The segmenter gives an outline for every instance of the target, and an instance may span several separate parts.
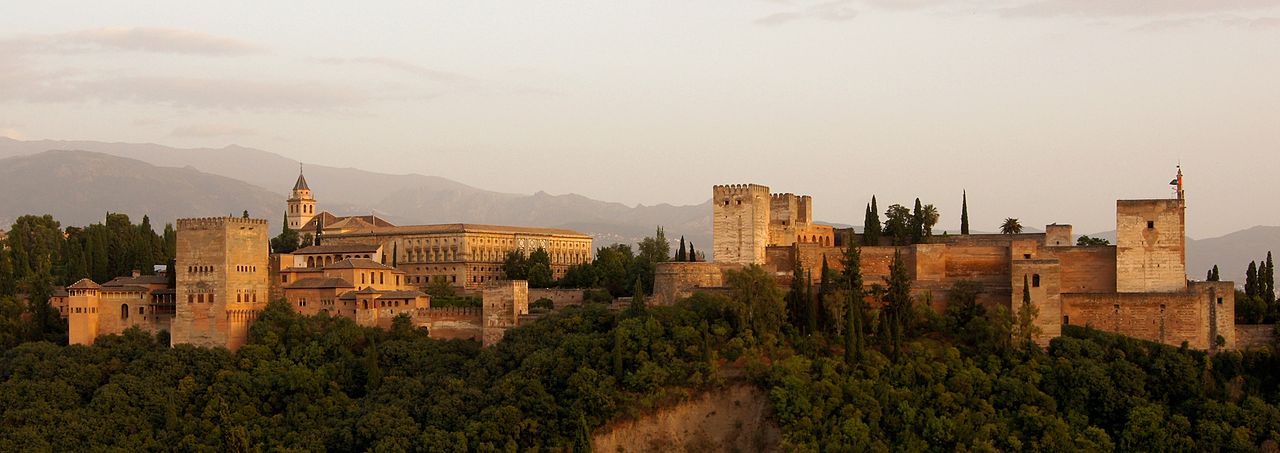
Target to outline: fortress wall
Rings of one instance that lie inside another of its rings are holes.
[[[584,290],[580,289],[539,288],[530,288],[528,291],[528,297],[531,302],[544,298],[552,300],[553,305],[557,310],[563,307],[582,304],[584,299]]]
[[[724,286],[724,272],[729,269],[741,268],[737,266],[711,262],[664,262],[656,264],[654,292],[651,304],[656,305],[670,305],[681,299],[689,297],[699,288],[715,288]]]
[[[936,235],[930,240],[934,243],[946,244],[952,246],[985,246],[1008,247],[1014,241],[1030,240],[1035,241],[1039,244],[1044,244],[1045,238],[1045,233],[1022,233],[1020,234],[986,234],[954,235],[950,234],[945,236]]]
[[[442,307],[428,309],[423,325],[428,328],[429,337],[437,339],[467,339],[480,340],[482,331],[482,310],[477,307]]]
[[[715,261],[723,263],[760,264],[765,263],[765,248],[768,244],[771,207],[771,199],[768,187],[753,184],[738,185],[713,186],[713,256]]]
[[[1098,329],[1156,342],[1177,346],[1185,340],[1192,349],[1209,349],[1210,339],[1205,327],[1209,325],[1207,302],[1202,304],[1191,292],[1173,293],[1112,293],[1102,294],[1090,293],[1062,294],[1062,312],[1065,322],[1074,325],[1087,325]]]
[[[1267,347],[1274,344],[1276,339],[1274,324],[1261,324],[1257,325],[1234,325],[1236,337],[1236,349],[1254,349]]]
[[[521,280],[500,280],[486,283],[483,290],[483,310],[482,315],[483,323],[481,332],[483,345],[487,347],[497,343],[504,337],[507,330],[517,326],[519,316],[528,314],[528,292],[527,281]]]
[[[1079,247],[1049,247],[1045,249],[1062,263],[1062,293],[1103,293],[1116,292],[1116,248],[1112,246],[1099,246]]]

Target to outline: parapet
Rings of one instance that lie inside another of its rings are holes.
[[[713,195],[717,197],[729,195],[748,195],[746,194],[766,196],[769,194],[769,187],[756,184],[732,184],[728,185],[713,185]]]
[[[264,219],[260,219],[226,216],[228,217],[214,217],[177,219],[176,223],[179,229],[200,229],[219,228],[229,225],[258,226],[266,226],[268,221]]]

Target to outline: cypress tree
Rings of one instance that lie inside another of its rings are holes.
[[[916,197],[909,226],[911,244],[917,244],[923,242],[924,235],[924,215],[921,202],[919,198]]]
[[[961,235],[969,235],[969,218],[967,210],[967,191],[962,191],[962,203],[961,226]]]
[[[323,226],[322,221],[318,216],[316,219],[316,225],[314,235],[313,234],[314,240],[314,245],[317,246],[321,245],[321,239]]]
[[[1271,251],[1268,251],[1265,263],[1266,270],[1262,275],[1263,291],[1263,298],[1269,305],[1275,302],[1275,287],[1274,283],[1275,269]]]
[[[863,245],[870,246],[878,246],[882,230],[878,212],[878,208],[875,195],[867,209],[866,217],[864,221]]]
[[[865,300],[862,291],[863,282],[860,270],[860,249],[851,241],[847,246],[843,254],[842,260],[845,267],[842,277],[848,288],[848,300],[846,306],[846,313],[845,362],[851,366],[862,359],[865,337],[863,326]]]
[[[625,346],[623,333],[622,329],[615,328],[614,330],[615,334],[613,350],[613,359],[614,377],[618,382],[622,382],[624,377],[624,356]]]
[[[1259,292],[1257,286],[1257,269],[1256,262],[1251,261],[1248,266],[1246,272],[1245,292],[1247,296],[1252,297],[1257,296]]]
[[[676,261],[681,262],[688,261],[687,256],[685,242],[685,238],[681,235],[679,248],[677,252]]]
[[[647,306],[646,305],[644,288],[642,280],[637,277],[628,311],[628,316],[641,316],[645,314]]]
[[[693,242],[689,240],[689,244],[688,261],[691,262],[697,262],[698,260],[697,252],[695,251]]]
[[[805,289],[804,272],[801,265],[798,260],[794,264],[791,284],[787,296],[787,316],[792,325],[799,329],[805,329],[808,324],[804,318],[808,310],[804,307],[809,303],[805,296]],[[808,334],[812,335],[814,331],[809,331]]]

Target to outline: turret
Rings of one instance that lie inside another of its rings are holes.
[[[291,196],[287,201],[287,216],[288,228],[296,230],[300,230],[316,215],[315,210],[316,201],[313,197],[300,167],[299,175],[292,190]]]

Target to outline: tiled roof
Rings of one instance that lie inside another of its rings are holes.
[[[78,281],[67,287],[67,289],[99,289],[102,287],[91,280],[87,278],[83,278]]]

